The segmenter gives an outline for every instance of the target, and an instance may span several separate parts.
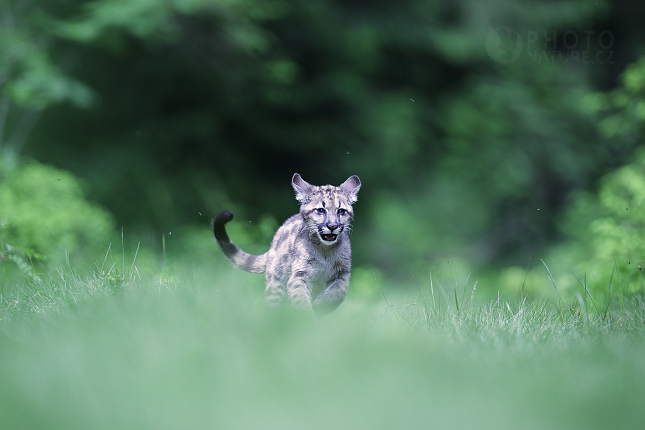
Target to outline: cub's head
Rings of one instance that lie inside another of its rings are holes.
[[[355,175],[348,178],[344,183],[337,187],[331,185],[315,186],[305,182],[297,172],[292,179],[292,185],[296,193],[296,198],[301,204],[300,213],[309,229],[310,235],[317,238],[323,245],[335,245],[343,231],[353,218],[352,204],[357,201],[357,194],[361,186],[360,179]]]

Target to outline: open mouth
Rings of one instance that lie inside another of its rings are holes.
[[[323,241],[332,242],[336,240],[338,236],[337,234],[322,234],[320,235]]]

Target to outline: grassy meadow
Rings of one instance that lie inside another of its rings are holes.
[[[0,426],[6,429],[255,429],[390,429],[395,428],[568,429],[641,428],[645,418],[645,344],[644,333],[645,304],[637,298],[616,300],[607,308],[595,309],[589,298],[573,307],[547,300],[534,302],[497,300],[479,303],[475,291],[450,291],[436,282],[423,281],[406,296],[395,294],[391,285],[373,285],[382,290],[381,299],[369,301],[351,295],[337,311],[321,319],[287,309],[267,309],[262,302],[262,277],[235,270],[217,255],[211,264],[179,259],[145,268],[119,260],[79,273],[68,265],[46,274],[38,274],[9,290],[4,286],[0,306]]]

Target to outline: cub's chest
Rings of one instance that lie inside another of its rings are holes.
[[[340,274],[348,269],[344,264],[344,260],[336,255],[329,255],[325,256],[310,257],[308,260],[308,264],[312,275],[312,281],[316,281],[324,283],[330,282],[337,278]]]
[[[311,289],[312,297],[316,297],[327,288],[327,286],[339,277],[340,269],[340,263],[337,259],[331,258],[314,258],[308,261],[310,273],[308,285]]]

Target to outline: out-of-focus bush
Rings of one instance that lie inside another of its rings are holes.
[[[641,146],[633,155],[630,163],[603,176],[598,182],[597,191],[581,191],[573,195],[559,226],[565,240],[546,253],[545,260],[551,270],[559,290],[570,297],[575,290],[584,294],[583,284],[599,299],[606,298],[610,288],[616,292],[625,293],[645,290],[645,276],[643,272],[645,261],[645,147]],[[606,147],[618,148],[622,145],[632,146],[634,142],[642,142],[645,132],[645,57],[626,69],[621,78],[622,85],[612,92],[592,94],[583,99],[584,108],[599,116],[598,129],[605,138]],[[543,294],[548,283],[546,269],[538,259],[530,271],[514,267],[503,272],[499,282],[507,292],[524,284],[524,291]]]
[[[86,200],[83,182],[66,171],[32,161],[29,161],[10,170],[0,171],[0,219],[5,220],[4,241],[21,250],[42,255],[48,260],[55,262],[69,256],[84,252],[93,256],[95,251],[107,249],[111,234],[114,232],[114,222],[111,214],[101,207]]]
[[[605,137],[629,142],[635,140],[641,143],[645,132],[645,56],[637,62],[627,67],[621,76],[622,85],[613,92],[590,94],[586,99],[587,105],[590,110],[603,113],[603,117],[599,124],[599,129]]]
[[[642,291],[645,285],[645,279],[641,269],[645,261],[645,147],[634,156],[634,162],[607,175],[602,180],[598,194],[582,193],[576,197],[562,226],[570,237],[570,242],[555,251],[561,260],[569,262],[579,278],[586,277],[589,288],[593,291],[607,290],[613,269],[619,272],[613,274],[612,287],[627,291]]]

